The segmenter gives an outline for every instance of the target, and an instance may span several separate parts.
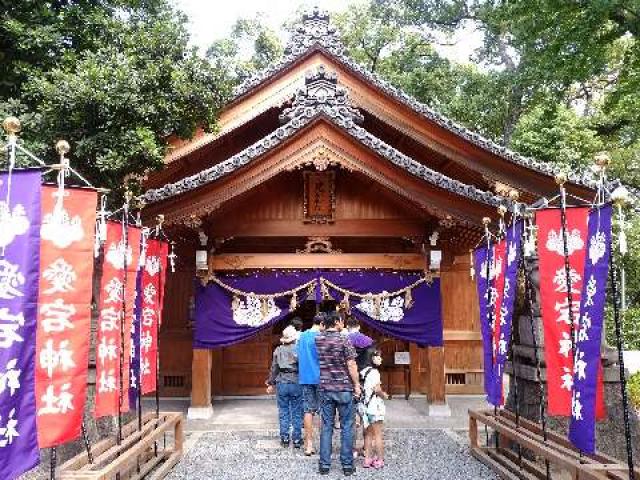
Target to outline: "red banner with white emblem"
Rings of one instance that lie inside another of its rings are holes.
[[[37,417],[38,443],[40,448],[53,447],[80,437],[86,394],[90,328],[93,267],[93,254],[97,193],[91,190],[43,186],[41,206],[42,211],[38,324],[37,328],[35,382]]]
[[[158,349],[158,336],[159,328],[162,322],[162,313],[168,250],[168,243],[157,240],[149,239],[142,274],[141,292],[142,296],[140,349],[141,355],[140,373],[142,386],[142,395],[153,392],[157,389]]]
[[[493,308],[492,320],[493,326],[492,353],[493,363],[492,368],[496,368],[496,362],[500,345],[501,324],[504,295],[505,279],[507,263],[506,252],[506,241],[503,239],[496,244],[494,248],[494,289],[491,293],[490,304]],[[502,391],[495,391],[493,398],[502,405],[504,396]],[[496,385],[502,385],[502,381],[500,383]]]
[[[97,331],[96,350],[96,402],[94,414],[97,417],[127,412],[129,408],[128,391],[132,317],[134,312],[136,275],[140,252],[141,229],[128,226],[124,232],[121,223],[108,222],[104,248]],[[122,371],[120,370],[122,356]]]
[[[565,263],[564,244],[561,221],[561,211],[557,209],[542,210],[536,213],[536,223],[538,231],[538,248],[540,279],[541,311],[544,328],[544,355],[547,368],[548,402],[548,415],[571,416],[571,400],[573,388],[574,365],[571,334],[571,321],[574,325],[574,332],[578,330],[578,325],[586,252],[587,223],[589,211],[588,207],[573,207],[566,210],[566,230],[571,298],[571,305],[569,305],[567,277]],[[597,408],[601,413],[605,410],[600,393]]]

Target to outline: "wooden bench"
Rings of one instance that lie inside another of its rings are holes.
[[[476,458],[491,468],[503,479],[547,480],[546,462],[551,467],[550,479],[595,480],[629,480],[629,474],[627,465],[610,456],[599,453],[590,456],[582,455],[570,442],[567,438],[551,431],[547,431],[547,441],[544,441],[542,429],[539,424],[520,417],[517,425],[515,415],[511,412],[501,409],[497,415],[488,410],[477,411],[469,410],[469,433],[471,454]],[[483,425],[497,435],[497,447],[492,439],[489,445],[479,445],[478,423]],[[634,468],[635,477],[640,480],[640,468]]]
[[[121,444],[117,446],[115,438],[109,438],[101,441],[91,447],[93,462],[90,462],[86,451],[70,459],[59,467],[56,477],[61,480],[116,480],[138,480],[142,479],[155,480],[163,479],[169,471],[181,458],[184,439],[182,414],[177,412],[161,412],[159,418],[155,418],[155,413],[148,413],[143,416],[142,428],[138,431],[138,420],[134,420],[123,427]],[[165,443],[167,434],[172,434],[171,444],[167,449]]]

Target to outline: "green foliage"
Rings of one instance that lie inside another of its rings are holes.
[[[594,154],[603,149],[603,142],[597,135],[596,131],[590,128],[589,121],[583,117],[579,117],[574,110],[558,103],[554,103],[549,105],[541,104],[528,111],[520,118],[513,136],[511,147],[523,154],[545,161],[561,164],[572,170],[581,170],[587,168],[592,163]]]
[[[638,409],[640,409],[640,372],[636,373],[629,378],[627,386],[628,386],[629,395],[631,403]]]
[[[283,55],[283,48],[280,40],[274,31],[260,23],[259,19],[241,19],[237,20],[232,30],[230,37],[217,40],[207,50],[207,58],[217,71],[224,72],[224,76],[230,79],[234,85],[239,83],[251,75],[276,62]]]
[[[229,96],[231,81],[189,48],[184,17],[172,9],[164,0],[83,2],[57,2],[49,9],[51,2],[33,1],[14,2],[14,7],[0,19],[0,39],[10,47],[7,51],[8,62],[2,63],[8,88],[0,92],[0,111],[18,115],[23,122],[24,140],[39,154],[52,160],[56,156],[52,146],[58,138],[66,138],[72,145],[71,156],[74,166],[97,185],[122,190],[124,182],[129,181],[136,187],[138,179],[148,171],[161,167],[169,136],[190,137],[200,125],[206,130],[214,129],[218,110]]]

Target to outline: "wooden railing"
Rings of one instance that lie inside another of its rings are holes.
[[[612,457],[599,453],[589,456],[583,455],[571,444],[567,438],[553,432],[547,432],[546,442],[540,425],[520,417],[517,423],[514,414],[505,410],[500,410],[496,416],[493,411],[475,411],[469,410],[469,433],[471,452],[473,456],[490,467],[503,479],[522,479],[531,480],[560,479],[569,478],[573,480],[629,480],[628,467]],[[480,445],[479,439],[478,422],[491,430],[492,437],[488,445]],[[634,468],[636,479],[640,479],[640,468]]]
[[[116,438],[109,438],[99,442],[91,447],[92,463],[86,451],[61,464],[56,478],[63,480],[116,480],[138,480],[142,479],[155,480],[163,479],[169,471],[181,458],[184,439],[183,428],[183,416],[179,412],[162,413],[157,420],[154,413],[148,413],[143,416],[141,429],[139,431],[137,420],[125,425],[122,432],[123,439],[120,445],[116,444]],[[167,439],[170,446],[166,446]]]

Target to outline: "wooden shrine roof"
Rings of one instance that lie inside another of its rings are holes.
[[[286,48],[284,57],[278,62],[248,79],[237,88],[234,98],[225,110],[238,108],[246,98],[298,68],[314,67],[324,59],[352,75],[356,76],[383,95],[414,112],[420,119],[445,131],[459,139],[481,150],[486,155],[491,155],[519,168],[522,173],[533,172],[546,178],[547,190],[554,187],[551,178],[562,169],[557,165],[539,161],[518,154],[460,125],[412,97],[350,59],[346,53],[337,31],[330,23],[328,14],[317,9],[304,14],[302,23],[297,27]],[[219,134],[204,134],[190,142],[180,145],[166,157],[169,164],[185,157],[207,145],[217,142],[275,106],[281,106],[292,99],[293,92],[289,89],[278,87],[279,91],[268,101],[263,99],[251,104],[249,109],[223,126]],[[569,181],[585,191],[584,187],[592,188],[593,184],[588,172],[581,176],[572,171],[569,175]],[[371,115],[384,121],[384,106],[358,102],[361,109]],[[472,165],[465,158],[466,166],[482,172],[481,160],[470,153]],[[520,185],[520,189],[540,196],[540,192]],[[507,177],[517,177],[512,168],[508,170]],[[487,172],[488,177],[492,177],[491,172]],[[513,179],[516,184],[521,179]],[[166,173],[162,178],[168,178]]]
[[[306,88],[299,91],[292,106],[284,110],[280,117],[282,125],[268,135],[227,159],[199,172],[158,188],[148,190],[144,196],[145,202],[152,204],[165,201],[213,183],[251,164],[260,158],[281,147],[298,134],[318,121],[323,120],[350,138],[352,142],[358,143],[389,163],[437,189],[446,191],[473,203],[479,203],[494,210],[500,204],[509,203],[505,199],[496,195],[447,176],[416,161],[385,142],[358,125],[363,119],[362,114],[350,102],[346,90],[338,86],[336,75],[320,67],[316,73],[307,75]]]

